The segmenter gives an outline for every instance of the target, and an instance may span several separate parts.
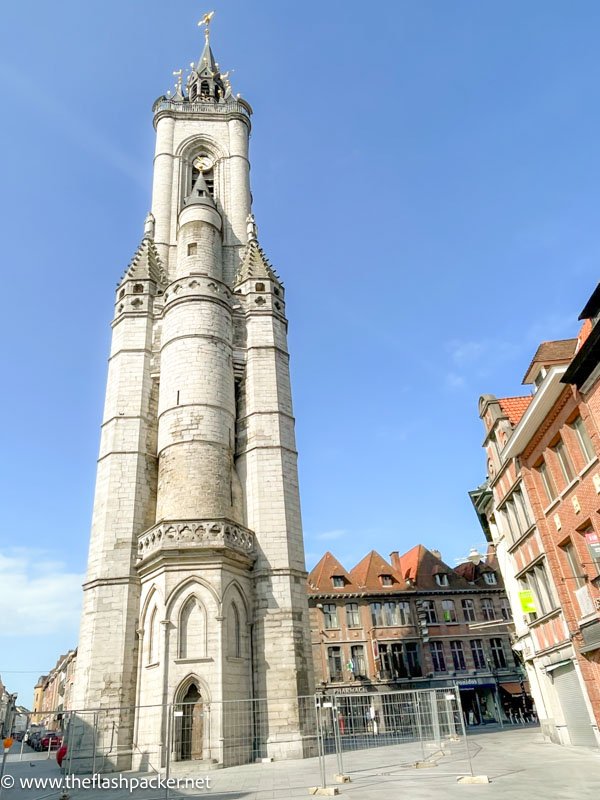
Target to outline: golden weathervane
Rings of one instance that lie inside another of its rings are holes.
[[[206,13],[198,23],[198,27],[205,26],[205,38],[207,42],[209,38],[209,29],[210,23],[214,15],[215,11],[211,11]]]

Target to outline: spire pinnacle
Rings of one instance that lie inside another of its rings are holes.
[[[185,205],[199,204],[208,205],[214,207],[215,205],[202,172],[200,171],[192,189],[192,192],[184,200]]]
[[[278,287],[282,288],[282,284],[277,274],[273,268],[259,244],[256,234],[256,227],[253,221],[254,228],[251,233],[250,224],[248,224],[248,242],[241,256],[241,261],[234,280],[234,285],[237,286],[247,280],[259,278],[265,278],[272,281]]]

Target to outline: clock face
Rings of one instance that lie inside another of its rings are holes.
[[[212,159],[209,155],[205,154],[200,154],[194,159],[193,165],[198,171],[203,172],[210,170],[213,165]]]

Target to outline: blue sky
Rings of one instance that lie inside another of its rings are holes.
[[[318,6],[299,2],[214,0],[213,48],[222,69],[234,69],[232,86],[253,104],[252,184],[261,243],[286,284],[306,549],[309,567],[329,548],[350,568],[373,546],[384,555],[419,543],[439,548],[449,564],[483,541],[466,493],[486,476],[476,404],[480,393],[518,394],[526,366],[539,341],[576,335],[578,314],[598,280],[600,180],[600,64],[597,47],[600,7],[596,2],[394,1],[366,4],[352,0],[331,0]],[[2,420],[0,556],[0,676],[29,705],[35,678],[77,641],[80,589],[86,558],[115,284],[138,245],[150,200],[153,145],[151,103],[172,84],[171,72],[197,58],[203,41],[196,23],[205,8],[193,0],[22,1],[3,8],[0,83],[3,96],[1,207],[5,285]]]

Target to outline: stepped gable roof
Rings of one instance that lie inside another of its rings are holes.
[[[279,277],[271,265],[264,252],[256,239],[251,239],[248,243],[243,253],[241,263],[238,269],[235,279],[234,284],[237,285],[248,279],[263,278],[269,279],[274,281],[281,286],[283,285]]]
[[[538,365],[548,367],[558,364],[569,363],[575,354],[577,348],[578,338],[543,342],[538,348],[524,376],[522,383],[527,384],[532,381],[534,370]]]
[[[373,550],[363,558],[350,572],[351,577],[360,589],[364,589],[390,592],[396,593],[400,590],[406,589],[406,585],[392,565],[388,562],[378,553]],[[392,585],[388,586],[382,584],[381,575],[391,576],[392,580]]]
[[[468,588],[468,584],[463,577],[420,543],[399,558],[401,578],[403,582],[410,580],[414,588],[421,589],[434,589],[446,588],[439,586],[435,579],[435,574],[446,574],[448,578],[448,588],[458,589],[463,588]]]
[[[511,425],[516,426],[531,403],[532,398],[531,394],[526,396],[509,397],[503,398],[498,398],[498,402],[503,412],[508,418]]]
[[[321,559],[309,574],[307,579],[309,591],[318,591],[330,593],[341,593],[358,591],[358,587],[353,581],[352,577],[331,552],[327,551]],[[345,585],[342,587],[334,587],[332,578],[335,577],[343,577]]]
[[[167,277],[160,256],[152,239],[147,236],[144,236],[121,280],[121,282],[128,279],[152,280],[158,285],[166,285],[167,281]]]

